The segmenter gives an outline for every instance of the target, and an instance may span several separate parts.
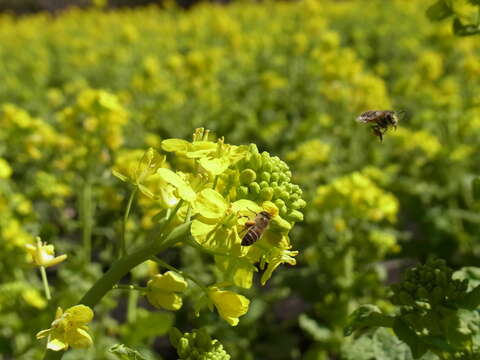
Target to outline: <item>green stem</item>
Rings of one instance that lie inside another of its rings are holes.
[[[127,314],[127,322],[130,324],[135,323],[137,315],[137,304],[140,293],[136,291],[131,291],[128,293]]]
[[[173,211],[170,214],[166,221],[163,225],[164,229],[167,229],[168,225],[170,225],[171,222],[175,216],[179,209],[183,203],[183,200],[180,200],[177,204]]]
[[[136,186],[132,192],[131,192],[127,205],[124,215],[123,220],[121,236],[119,254],[120,252],[120,257],[123,257],[126,253],[126,230],[128,218],[130,213],[133,201],[138,189]]]
[[[47,300],[51,300],[51,295],[50,293],[48,280],[45,268],[44,266],[40,266],[40,271],[44,288],[45,292],[45,295]]]
[[[81,207],[82,229],[83,231],[82,236],[85,258],[89,263],[91,258],[92,244],[93,213],[92,189],[92,185],[91,180],[88,174],[82,190]]]
[[[189,279],[192,281],[203,290],[203,291],[208,292],[208,290],[199,280],[185,272],[182,271],[170,265],[162,260],[156,256],[153,256],[151,259],[153,260],[160,265],[160,266],[177,273],[184,277]]]
[[[110,268],[90,289],[81,299],[77,304],[82,304],[93,308],[120,280],[124,276],[133,268],[138,265],[149,259],[154,255],[164,250],[180,241],[189,234],[191,222],[187,222],[178,226],[171,231],[168,236],[161,241],[150,241],[135,251],[115,261]],[[64,352],[56,352],[48,350],[45,355],[44,360],[57,360],[62,358]]]

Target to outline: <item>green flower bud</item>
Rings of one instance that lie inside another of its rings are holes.
[[[281,187],[277,186],[273,186],[274,197],[276,198],[280,198],[282,191]]]
[[[250,158],[250,165],[253,170],[259,170],[262,166],[262,159],[261,155],[257,154],[253,154]]]
[[[183,358],[187,357],[190,353],[191,351],[189,342],[187,338],[183,337],[178,341],[177,350],[177,352],[180,357]]]
[[[238,194],[240,198],[245,198],[247,197],[249,192],[248,187],[244,186],[239,186],[237,192],[238,190]]]
[[[282,191],[279,197],[284,201],[287,202],[289,201],[290,195],[287,191],[283,190],[285,191]]]
[[[279,208],[279,212],[282,217],[285,217],[287,213],[288,210],[286,206],[285,205]]]
[[[282,183],[288,182],[290,180],[285,173],[281,173],[279,177],[279,182]]]
[[[268,152],[265,151],[261,153],[262,159],[263,168],[265,171],[270,172],[272,171],[272,163],[271,158]]]
[[[289,231],[292,227],[289,222],[280,217],[274,217],[271,221],[269,227],[274,231],[281,232],[285,233]]]
[[[278,199],[274,201],[275,204],[279,209],[285,206],[285,202],[281,199]],[[275,193],[275,188],[274,191]]]
[[[263,190],[263,188],[269,187],[269,186],[268,182],[264,181],[262,181],[260,182],[260,186]]]
[[[262,188],[260,192],[260,198],[265,201],[270,201],[273,197],[274,192],[272,188],[270,187],[264,187],[266,188]]]
[[[301,199],[299,195],[295,193],[290,192],[291,196],[290,194],[290,200],[292,204]]]
[[[271,178],[271,174],[269,172],[263,171],[260,176],[260,179],[267,182],[270,182]]]
[[[291,208],[295,209],[296,210],[304,208],[306,206],[306,202],[302,199],[300,199],[295,201],[291,204]]]
[[[271,181],[276,182],[279,180],[280,176],[279,172],[273,172],[271,175]]]
[[[255,195],[258,195],[260,192],[260,185],[258,183],[254,182],[252,182],[248,187],[250,192]]]
[[[257,176],[254,170],[250,169],[246,169],[242,171],[240,175],[240,179],[241,183],[247,185],[255,181]]]
[[[304,217],[304,216],[300,211],[296,210],[292,210],[291,212],[286,215],[286,220],[290,221],[291,222],[299,222],[303,221]]]
[[[258,148],[257,148],[256,144],[250,144],[249,147],[249,152],[252,154],[259,154]]]

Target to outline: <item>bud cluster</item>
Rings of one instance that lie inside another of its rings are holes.
[[[187,332],[183,334],[176,328],[172,328],[170,332],[170,340],[172,344],[176,349],[180,360],[229,360],[230,357],[224,349],[222,344],[216,339],[212,339],[204,329],[193,330],[193,332],[189,333]]]
[[[393,294],[391,299],[393,303],[397,305],[410,306],[419,310],[425,308],[429,309],[435,306],[442,305],[453,305],[467,294],[468,280],[456,280],[452,279],[453,272],[442,259],[431,259],[425,264],[409,269],[406,273],[402,282],[395,284],[391,287]]]
[[[292,174],[287,164],[274,155],[273,157],[267,152],[259,153],[258,148],[252,143],[249,148],[249,153],[237,165],[240,172],[240,181],[241,185],[237,191],[237,198],[245,198],[256,202],[271,201],[278,207],[280,216],[290,222],[298,222],[303,220],[303,215],[300,210],[307,204],[302,198],[302,191],[299,186],[291,182],[291,178]]]

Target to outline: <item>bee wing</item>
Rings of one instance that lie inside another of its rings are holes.
[[[381,111],[371,110],[373,111],[368,111],[364,112],[357,117],[356,120],[358,122],[363,123],[367,123],[373,121],[380,115],[381,115]]]

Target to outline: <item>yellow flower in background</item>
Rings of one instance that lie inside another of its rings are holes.
[[[67,309],[64,313],[60,306],[57,310],[55,320],[51,323],[51,328],[41,331],[36,334],[36,339],[41,339],[48,336],[47,349],[55,351],[66,350],[70,347],[75,348],[85,348],[89,347],[94,343],[88,331],[90,329],[86,325],[93,319],[94,313],[90,307],[83,305],[77,305]]]
[[[10,177],[13,171],[9,164],[5,159],[1,158],[0,159],[0,179],[6,179]]]
[[[160,308],[173,311],[179,310],[183,304],[182,299],[177,293],[184,292],[188,285],[187,281],[180,275],[172,271],[168,271],[163,274],[156,274],[147,284],[147,291],[146,295],[149,302],[157,308],[162,309]]]
[[[216,287],[210,287],[208,295],[213,302],[220,316],[225,320],[232,326],[236,326],[239,322],[239,318],[247,313],[250,301],[245,297],[234,292],[230,291],[221,290]]]
[[[33,263],[38,266],[48,267],[56,265],[63,261],[67,259],[67,255],[64,254],[59,256],[55,257],[55,253],[54,246],[43,242],[43,244],[39,237],[36,238],[37,242],[36,245],[28,244],[25,245],[27,252],[31,255]]]

